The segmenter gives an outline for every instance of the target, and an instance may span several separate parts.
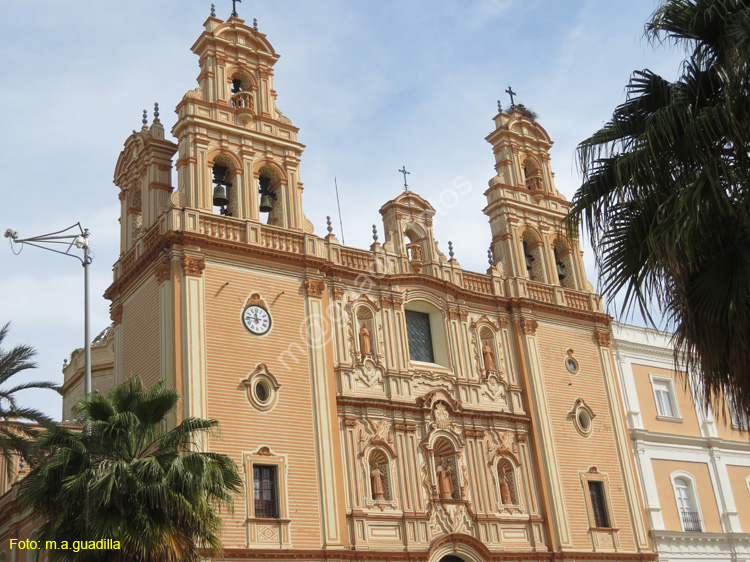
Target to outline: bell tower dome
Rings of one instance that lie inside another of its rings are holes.
[[[536,120],[536,115],[522,105],[516,105],[508,112],[500,112],[494,119],[496,128],[486,139],[492,146],[495,157],[497,174],[489,182],[489,188],[485,193],[488,203],[483,212],[489,217],[492,234],[492,251],[495,266],[509,277],[524,278],[534,282],[584,290],[588,288],[582,261],[577,241],[568,239],[561,227],[561,221],[567,214],[569,203],[555,188],[554,175],[551,169],[549,151],[553,143],[545,130]]]
[[[179,190],[172,199],[177,206],[210,213],[218,213],[242,220],[264,222],[288,229],[311,232],[311,225],[304,216],[301,201],[302,185],[299,172],[300,159],[304,146],[297,141],[298,130],[276,105],[276,92],[273,86],[273,66],[280,57],[257,26],[249,27],[239,17],[231,17],[225,22],[213,16],[204,23],[205,30],[191,48],[199,58],[198,88],[187,92],[177,108],[178,119],[172,131],[178,142],[178,159],[176,163]]]

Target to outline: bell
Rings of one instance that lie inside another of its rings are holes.
[[[213,205],[223,207],[229,204],[229,200],[226,196],[225,189],[223,185],[218,185],[214,187],[213,196]]]
[[[263,213],[267,213],[272,211],[273,207],[271,203],[271,199],[269,195],[263,194],[261,197],[259,210]]]

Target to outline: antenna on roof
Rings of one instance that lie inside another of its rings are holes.
[[[336,195],[338,211],[340,226],[342,239],[342,243],[345,245],[344,229],[343,228],[342,217],[340,208],[339,193],[338,194],[337,180],[335,176],[334,179]]]

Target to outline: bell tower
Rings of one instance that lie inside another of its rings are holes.
[[[179,190],[173,195],[173,203],[179,207],[194,209],[206,213],[216,213],[243,220],[262,222],[293,230],[312,232],[312,225],[304,217],[301,198],[302,188],[299,171],[300,158],[304,146],[297,141],[298,130],[276,105],[276,93],[273,86],[273,67],[279,56],[257,26],[249,27],[239,17],[231,17],[225,22],[212,16],[205,23],[205,29],[191,49],[199,58],[198,87],[187,92],[177,107],[178,119],[172,131],[178,142],[178,159],[176,163]]]
[[[527,279],[533,282],[584,290],[588,288],[577,240],[569,240],[561,227],[561,221],[567,214],[569,203],[556,189],[550,163],[549,150],[553,144],[544,128],[536,120],[536,115],[522,105],[516,105],[508,112],[500,112],[494,119],[496,128],[486,139],[492,146],[495,157],[497,174],[489,182],[489,189],[484,193],[489,201],[483,212],[489,217],[492,234],[492,252],[495,266],[507,276]]]

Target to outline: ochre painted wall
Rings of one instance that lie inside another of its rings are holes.
[[[690,390],[686,388],[681,377],[675,375],[674,371],[648,366],[633,364],[632,367],[644,428],[649,431],[682,435],[700,436],[700,430]],[[669,421],[657,419],[657,409],[650,374],[673,378],[675,396],[682,421]]]
[[[727,468],[728,473],[741,527],[742,533],[750,533],[750,490],[748,486],[748,478],[750,478],[750,466],[736,466],[728,465]]]
[[[719,513],[707,464],[694,462],[653,459],[652,464],[666,530],[679,531],[683,530],[679,515],[673,486],[670,475],[677,471],[686,472],[694,477],[697,496],[703,525],[706,532],[722,532],[722,528]]]

